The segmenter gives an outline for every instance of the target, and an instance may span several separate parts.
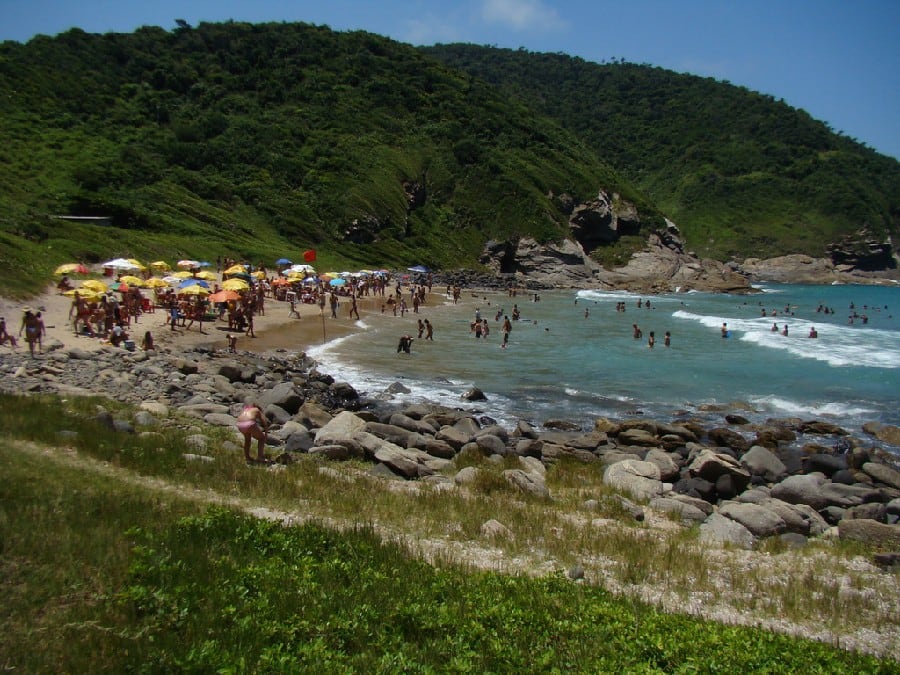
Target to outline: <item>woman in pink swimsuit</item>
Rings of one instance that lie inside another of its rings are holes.
[[[255,460],[250,455],[250,449],[251,439],[256,438],[258,442],[256,462],[266,462],[264,451],[268,422],[264,414],[257,404],[251,403],[245,405],[237,419],[237,427],[244,437],[244,456],[249,463]]]

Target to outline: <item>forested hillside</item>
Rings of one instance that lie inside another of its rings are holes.
[[[526,234],[552,240],[566,234],[566,217],[547,195],[564,191],[585,200],[604,187],[636,200],[650,220],[654,209],[572,134],[486,84],[443,65],[411,47],[363,32],[341,33],[310,25],[225,23],[175,29],[143,28],[132,34],[93,35],[78,31],[0,46],[0,198],[4,204],[0,232],[5,271],[22,276],[71,258],[93,260],[120,254],[157,257],[234,255],[264,260],[301,249],[316,247],[324,264],[473,266],[486,238]],[[112,216],[112,226],[73,225],[47,218],[53,214]]]
[[[469,45],[440,45],[423,51],[485,80],[559,122],[590,145],[603,158],[653,198],[664,213],[678,223],[692,248],[701,254],[721,258],[801,252],[823,256],[826,245],[845,234],[866,226],[879,239],[900,232],[900,163],[833,131],[804,112],[767,96],[709,78],[679,74],[655,67],[625,63],[598,64],[560,54],[543,54]]]
[[[322,266],[427,264],[432,267],[474,266],[485,241],[527,235],[549,241],[569,234],[563,202],[589,200],[602,188],[635,203],[647,232],[661,224],[663,214],[676,221],[697,253],[721,257],[801,252],[821,254],[829,241],[866,225],[879,237],[898,230],[899,163],[867,149],[784,104],[731,85],[626,63],[598,65],[567,57],[467,46],[418,49],[364,32],[338,33],[308,24],[201,24],[194,28],[181,21],[175,30],[147,27],[130,34],[88,34],[79,30],[0,46],[0,283],[17,287],[45,277],[57,263],[125,255],[150,258],[238,256],[264,261],[316,247]],[[60,222],[55,215],[107,216],[109,224]]]

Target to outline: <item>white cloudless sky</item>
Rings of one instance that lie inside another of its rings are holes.
[[[900,159],[900,0],[633,0],[158,0],[0,0],[0,40],[26,41],[38,34],[55,35],[75,26],[91,33],[130,32],[144,24],[173,29],[177,18],[194,25],[202,21],[298,21],[329,26],[335,30],[364,30],[417,45],[459,41],[542,52],[560,52],[597,62],[617,58],[723,80],[779,98],[882,153]]]

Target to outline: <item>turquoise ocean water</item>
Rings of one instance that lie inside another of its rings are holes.
[[[865,420],[900,425],[900,291],[899,287],[761,285],[759,295],[740,296],[694,293],[649,296],[588,290],[543,292],[536,303],[528,293],[511,299],[506,293],[466,293],[462,303],[425,306],[420,315],[435,324],[435,341],[415,340],[411,355],[396,352],[399,335],[417,333],[416,316],[368,315],[359,324],[363,331],[307,351],[327,371],[373,397],[397,381],[411,391],[394,397],[397,402],[433,401],[480,411],[511,427],[520,418],[539,424],[550,418],[565,418],[589,428],[597,416],[621,418],[638,414],[666,420],[685,411],[702,418],[721,420],[722,412],[708,412],[708,404],[733,405],[754,422],[777,416],[828,420],[857,433]],[[498,309],[509,316],[517,303],[522,319],[513,323],[508,349],[501,349],[501,320],[495,320]],[[492,330],[487,339],[476,339],[469,329],[476,307]],[[483,390],[489,400],[477,403],[462,402],[460,395],[474,385]],[[790,326],[788,337],[770,330],[773,323]],[[634,322],[644,331],[640,341],[632,337]],[[655,332],[656,346],[651,351],[646,343],[651,330]],[[731,337],[722,339],[720,326],[726,321]],[[671,347],[663,346],[664,332],[671,331]],[[650,300],[651,308],[636,307],[639,300]],[[816,311],[820,305],[834,310],[833,315]],[[817,340],[807,337],[812,326],[819,332]],[[625,303],[625,312],[615,311],[619,302]]]

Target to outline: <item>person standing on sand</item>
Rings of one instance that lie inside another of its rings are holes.
[[[266,463],[264,448],[267,435],[268,421],[264,413],[256,403],[247,403],[243,408],[237,419],[237,427],[244,437],[243,449],[245,460],[249,462]],[[257,456],[255,460],[250,456],[250,447],[252,438],[258,441]]]
[[[331,291],[329,300],[330,302],[331,318],[336,319],[338,318],[337,314],[338,300],[336,293],[333,291]]]
[[[30,356],[34,357],[34,344],[38,341],[39,331],[40,330],[37,319],[30,308],[25,308],[21,326],[18,334],[21,336],[24,329],[25,334],[25,338],[28,344]]]

